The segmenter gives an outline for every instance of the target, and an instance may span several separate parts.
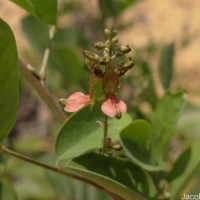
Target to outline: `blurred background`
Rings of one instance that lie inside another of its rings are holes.
[[[122,80],[121,96],[128,103],[128,112],[132,114],[133,119],[142,118],[152,121],[152,116],[158,100],[167,90],[177,91],[179,89],[186,89],[188,96],[188,101],[182,114],[172,143],[170,160],[175,160],[178,154],[191,143],[200,138],[200,34],[200,1],[182,0],[94,0],[88,1],[80,0],[60,0],[58,8],[58,29],[51,45],[51,54],[48,64],[47,86],[57,99],[66,97],[71,93],[80,90],[87,93],[89,72],[85,65],[82,53],[84,49],[92,50],[92,42],[104,40],[103,27],[114,27],[118,29],[119,42],[124,45],[129,44],[132,49],[131,55],[135,63],[134,68],[128,72]],[[6,166],[0,164],[0,171],[4,181],[8,186],[7,190],[12,194],[22,200],[62,200],[110,200],[108,196],[88,185],[47,172],[39,168],[12,158],[1,157],[1,161],[6,160]],[[54,165],[55,159],[54,146],[59,126],[54,120],[49,110],[34,91],[30,90],[30,87],[24,79],[20,79],[20,106],[17,123],[10,136],[8,143],[12,149],[18,151]],[[48,43],[48,27],[36,18],[28,15],[26,12],[10,1],[0,0],[0,17],[10,24],[16,39],[19,57],[39,70],[44,50]],[[198,186],[200,182],[200,173],[198,173],[185,190],[194,194],[200,191]],[[13,191],[10,186],[10,182],[14,187]]]

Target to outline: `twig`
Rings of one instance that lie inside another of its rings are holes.
[[[123,200],[122,198],[113,193],[112,193],[106,189],[99,185],[91,181],[79,176],[72,173],[67,170],[67,168],[63,169],[54,167],[51,166],[40,162],[29,157],[16,152],[11,150],[7,148],[2,145],[0,147],[0,152],[2,152],[6,154],[19,159],[35,165],[56,173],[69,177],[73,178],[77,180],[82,181],[88,184],[92,185],[98,189],[101,189],[105,191],[115,200]]]
[[[104,115],[104,129],[103,144],[103,154],[107,153],[107,141],[108,127],[108,119],[107,115]]]
[[[64,113],[61,109],[59,105],[49,91],[43,82],[28,69],[26,65],[23,61],[19,59],[19,66],[22,74],[31,85],[37,92],[47,105],[49,108],[53,113],[58,121],[62,123],[65,121],[66,117]]]
[[[51,26],[49,29],[49,39],[47,47],[44,52],[43,58],[40,71],[39,75],[41,80],[44,81],[46,77],[46,73],[48,61],[50,53],[50,49],[52,40],[55,34],[55,26]]]
[[[112,200],[125,200],[115,194],[110,192],[109,191],[109,195],[114,199]]]
[[[33,164],[41,167],[54,172],[64,175],[69,177],[74,178],[81,181],[91,184],[94,186],[99,188],[99,186],[98,185],[83,178],[72,173],[67,171],[67,169],[64,169],[64,170],[60,168],[53,167],[49,165],[45,164],[31,158],[16,152],[9,149],[3,146],[1,146],[0,148],[0,152],[1,151],[6,154],[19,159]]]

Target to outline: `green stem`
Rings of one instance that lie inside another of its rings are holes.
[[[19,66],[22,74],[30,84],[37,92],[47,105],[51,111],[52,111],[56,118],[60,123],[64,123],[66,117],[64,113],[61,109],[59,104],[58,103],[50,93],[46,86],[45,85],[43,81],[42,81],[29,70],[26,65],[22,60],[19,60]]]
[[[103,152],[104,154],[107,153],[107,143],[108,129],[108,119],[107,115],[104,115],[104,129],[103,144]]]
[[[122,198],[113,193],[109,193],[110,195],[113,199],[114,200],[124,200]]]
[[[0,147],[0,152],[2,152],[8,155],[19,159],[35,165],[43,168],[56,173],[69,177],[73,178],[77,180],[82,181],[84,182],[92,185],[98,189],[101,189],[105,191],[112,196],[114,200],[121,200],[121,198],[116,195],[115,194],[110,192],[106,189],[91,181],[76,175],[68,171],[66,167],[64,170],[60,168],[53,167],[49,165],[42,163],[33,159],[29,157],[16,152],[11,150],[7,148],[2,145]]]
[[[87,183],[89,183],[95,186],[96,187],[100,187],[94,183],[87,180],[72,173],[67,171],[67,169],[64,169],[64,170],[60,168],[53,167],[48,165],[35,160],[31,158],[16,152],[9,149],[3,146],[1,146],[0,148],[0,152],[1,151],[6,154],[19,159],[33,164],[41,167],[54,172],[64,175],[69,177],[74,178],[78,180],[83,181]]]
[[[47,47],[44,52],[43,58],[41,66],[40,73],[39,72],[40,79],[44,81],[46,77],[46,73],[48,61],[50,53],[50,49],[52,40],[55,34],[55,26],[51,26],[49,29],[49,39]]]

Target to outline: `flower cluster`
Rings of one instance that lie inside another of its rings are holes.
[[[120,83],[118,78],[124,74],[130,69],[131,69],[133,65],[133,60],[129,57],[124,56],[131,51],[130,47],[128,45],[122,46],[117,45],[118,41],[117,36],[117,31],[114,29],[108,30],[110,29],[105,29],[105,34],[107,39],[104,44],[104,42],[96,42],[93,46],[99,51],[101,51],[101,56],[93,52],[85,50],[84,54],[86,58],[86,64],[91,72],[90,77],[90,84],[89,95],[86,95],[80,92],[76,92],[66,99],[60,99],[60,103],[65,106],[64,110],[68,112],[75,112],[77,111],[86,105],[90,104],[94,104],[98,99],[95,94],[96,87],[97,83],[101,82],[102,88],[102,94],[105,100],[102,104],[101,109],[104,114],[110,117],[121,118],[122,113],[126,112],[127,108],[126,104],[122,101],[117,98],[116,94],[120,87]],[[118,57],[122,57],[124,59],[115,59]],[[121,63],[118,63],[117,60],[122,60]]]

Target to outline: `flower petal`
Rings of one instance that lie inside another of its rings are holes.
[[[110,117],[122,118],[121,117],[121,113],[125,112],[127,111],[127,107],[125,103],[117,98],[113,93],[110,93],[110,94],[106,96],[106,101],[102,104],[101,108],[104,113],[105,114]]]
[[[89,97],[89,95],[85,95],[84,93],[80,92],[76,92],[74,93],[68,97],[68,100],[79,100],[77,99],[81,98]]]
[[[68,104],[64,107],[64,109],[65,111],[70,112],[75,112],[79,110],[87,104],[79,103],[70,103]]]
[[[117,107],[120,111],[121,113],[122,111],[122,113],[127,111],[127,107],[125,103],[124,102],[120,100],[116,105]]]
[[[75,112],[79,110],[86,105],[91,103],[90,96],[88,95],[86,95],[80,92],[75,92],[66,99],[64,99],[66,103],[64,109],[65,111],[70,112]]]
[[[111,99],[108,98],[103,104],[102,103],[101,109],[103,112],[105,114],[110,117],[115,117],[116,113],[116,109],[114,105],[112,103]]]

